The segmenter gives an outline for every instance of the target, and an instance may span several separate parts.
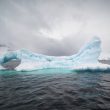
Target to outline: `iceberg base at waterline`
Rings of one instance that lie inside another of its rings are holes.
[[[13,70],[20,71],[29,71],[43,69],[53,69],[57,68],[61,69],[76,70],[84,70],[89,69],[93,70],[98,69],[103,70],[110,69],[110,65],[104,64],[99,63],[98,60],[99,55],[100,57],[101,49],[101,42],[99,38],[98,37],[94,37],[91,41],[86,44],[80,49],[78,53],[70,56],[63,56],[57,57],[53,56],[49,56],[41,54],[34,53],[29,51],[25,49],[18,50],[10,52],[7,52],[5,55],[1,56],[0,57],[0,70],[15,69]],[[14,66],[13,64],[14,61]]]

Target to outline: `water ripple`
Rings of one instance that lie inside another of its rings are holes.
[[[80,73],[72,74],[74,73],[66,74],[61,73],[51,74],[24,74],[19,74],[15,73],[17,74],[10,74],[8,75],[0,74],[0,110],[26,110],[24,109],[31,110],[110,110],[110,74],[108,73],[103,73],[97,74],[93,73]]]

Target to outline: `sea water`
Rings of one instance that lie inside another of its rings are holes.
[[[110,110],[110,72],[105,72],[107,73],[101,72],[95,72],[83,71],[77,72],[68,70],[48,69],[43,69],[45,70],[41,70],[29,72],[6,71],[0,71],[0,110]]]

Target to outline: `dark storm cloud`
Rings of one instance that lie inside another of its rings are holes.
[[[110,25],[109,21],[110,17],[109,10],[110,10],[109,6],[110,2],[109,0],[96,0],[92,1],[88,0],[0,0],[0,44],[6,45],[11,48],[13,49],[17,49],[26,48],[32,51],[49,55],[70,55],[77,52],[82,45],[88,40],[95,35],[97,35],[101,38],[103,42],[102,47],[105,52],[109,52],[110,51],[109,46],[110,36],[109,38],[110,33],[109,31]]]

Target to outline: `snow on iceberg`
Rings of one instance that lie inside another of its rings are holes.
[[[9,62],[14,59],[16,60],[20,60],[21,61],[19,65],[15,68],[15,70],[20,71],[28,71],[40,69],[51,68],[61,68],[74,69],[72,70],[78,69],[83,67],[83,63],[85,65],[86,63],[86,67],[87,67],[92,64],[96,64],[100,66],[98,62],[98,58],[101,52],[101,42],[99,38],[98,37],[94,37],[92,40],[85,45],[83,46],[85,47],[81,48],[77,54],[70,56],[59,56],[61,57],[50,56],[34,53],[29,51],[25,49],[15,51],[11,52],[9,52],[3,56],[0,57],[0,64],[3,65],[3,64],[7,65],[7,63],[8,62]],[[8,65],[8,66],[12,66],[10,65]],[[101,66],[102,68],[102,65]],[[91,66],[90,67],[91,69]]]

